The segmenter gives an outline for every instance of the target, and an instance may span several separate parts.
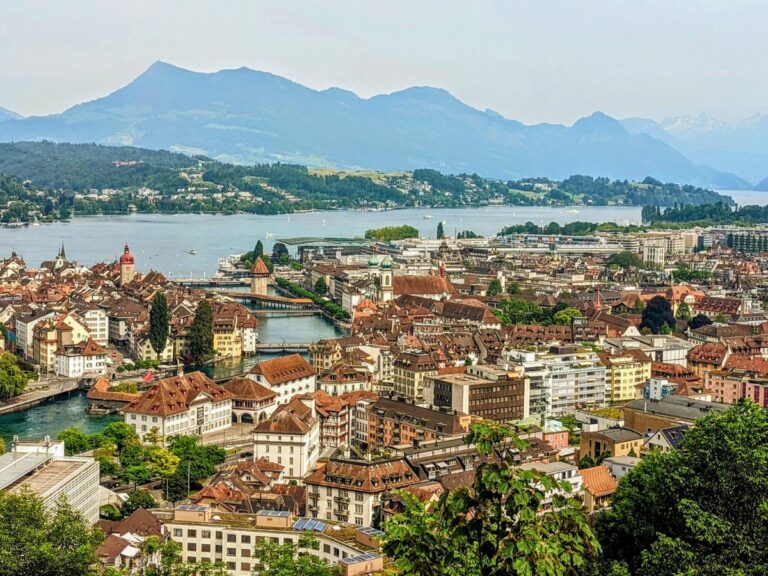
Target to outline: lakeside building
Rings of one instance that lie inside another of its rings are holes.
[[[202,372],[193,372],[160,380],[124,408],[124,419],[137,433],[142,441],[150,433],[154,430],[164,438],[175,435],[189,435],[200,436],[204,433],[216,432],[230,427],[232,423],[232,392],[221,387],[211,380]]]
[[[296,395],[313,393],[316,388],[316,370],[300,355],[296,353],[291,355],[272,359],[256,364],[246,376],[277,394],[276,401],[279,404],[286,404]]]

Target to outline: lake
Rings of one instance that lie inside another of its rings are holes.
[[[639,223],[641,207],[587,207],[565,208],[500,206],[487,208],[435,209],[410,209],[374,212],[346,211],[320,212],[266,216],[245,214],[228,216],[190,214],[168,215],[143,215],[78,217],[71,221],[14,229],[0,228],[0,258],[15,249],[30,266],[36,267],[43,261],[55,258],[60,245],[64,244],[68,259],[87,265],[117,259],[127,241],[136,259],[136,266],[139,271],[158,270],[170,278],[209,275],[216,272],[219,257],[251,250],[260,239],[268,252],[276,239],[302,236],[345,237],[362,236],[367,229],[406,224],[416,227],[424,237],[434,237],[438,222],[445,220],[446,234],[468,229],[485,236],[495,235],[506,225],[533,222],[538,224],[565,223],[579,220],[595,222]],[[197,255],[187,254],[188,250],[197,250]]]

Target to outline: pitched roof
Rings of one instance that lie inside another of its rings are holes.
[[[309,377],[315,374],[314,368],[299,354],[294,354],[272,359],[256,364],[248,373],[261,376],[273,386],[282,384],[303,378]]]
[[[223,387],[228,390],[233,394],[233,398],[239,400],[244,400],[263,401],[277,396],[278,394],[255,381],[246,377],[236,377],[226,382]]]
[[[219,386],[200,371],[163,379],[158,381],[138,398],[132,401],[123,411],[128,412],[166,416],[186,411],[191,403],[201,394],[208,396],[216,403],[234,397],[231,392]]]
[[[609,469],[603,465],[579,470],[578,473],[582,476],[583,482],[583,488],[595,497],[601,497],[610,495],[616,492],[618,487],[618,483],[615,478],[611,475]]]
[[[408,275],[404,276],[393,276],[393,291],[395,295],[408,294],[416,295],[427,294],[431,295],[454,294],[456,290],[447,278],[440,276],[423,276]]]
[[[105,377],[100,377],[87,393],[87,398],[90,400],[115,401],[120,402],[130,402],[140,397],[139,393],[120,392],[112,391],[109,381]]]
[[[251,274],[258,275],[268,275],[270,274],[269,270],[261,257],[258,257],[254,263],[251,269]]]

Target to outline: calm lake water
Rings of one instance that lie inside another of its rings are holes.
[[[580,220],[596,222],[639,223],[641,207],[584,207],[570,208],[520,207],[494,207],[474,209],[412,209],[376,212],[338,211],[269,216],[245,215],[226,216],[189,214],[82,217],[66,223],[57,223],[13,229],[0,228],[0,257],[15,249],[31,267],[55,257],[62,242],[69,259],[87,265],[116,259],[127,241],[136,258],[137,270],[158,270],[170,278],[209,275],[216,273],[218,258],[251,250],[259,239],[268,251],[277,239],[307,236],[334,237],[362,236],[367,229],[406,224],[414,226],[426,237],[435,237],[438,222],[445,220],[446,233],[468,229],[485,236],[495,235],[506,225],[531,221],[538,224],[563,223]],[[197,250],[197,255],[187,254],[188,250]]]

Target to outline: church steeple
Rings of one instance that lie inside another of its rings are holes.
[[[64,244],[62,241],[60,248],[60,251],[57,257],[63,260],[67,260],[66,259]]]

